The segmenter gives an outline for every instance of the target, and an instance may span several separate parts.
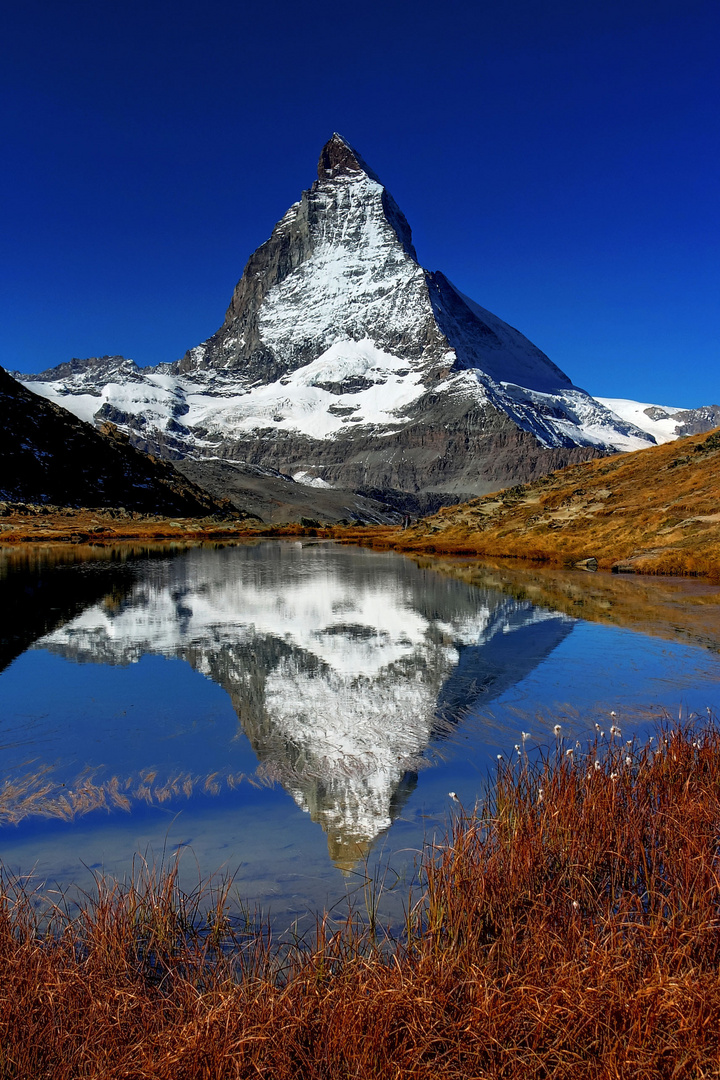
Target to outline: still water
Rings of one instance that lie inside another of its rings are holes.
[[[138,854],[159,864],[180,855],[184,886],[216,872],[234,875],[236,897],[269,915],[279,929],[313,920],[316,910],[344,901],[368,879],[384,875],[387,911],[399,913],[423,841],[442,834],[453,807],[448,791],[472,807],[500,753],[513,756],[522,731],[530,732],[526,747],[554,745],[553,724],[573,743],[617,713],[626,737],[646,735],[658,714],[720,709],[720,611],[712,587],[677,584],[660,633],[652,611],[653,584],[615,584],[608,575],[545,575],[542,587],[457,567],[444,573],[391,552],[279,541],[240,546],[101,551],[87,558],[24,552],[0,556],[0,746],[0,859],[9,872],[28,876],[39,886],[89,885],[92,871],[127,877]],[[584,618],[584,591],[616,619]],[[646,611],[645,620],[620,616],[627,610]]]

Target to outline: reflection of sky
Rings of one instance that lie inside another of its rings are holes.
[[[371,837],[391,823],[391,803],[412,757],[427,751],[437,712],[456,722],[429,751],[434,767],[422,771],[388,837],[393,848],[418,848],[426,831],[445,819],[448,789],[472,806],[498,753],[511,754],[522,729],[533,733],[530,742],[553,743],[552,726],[559,719],[571,738],[615,710],[627,734],[638,727],[624,718],[635,710],[667,706],[670,711],[720,706],[720,663],[715,653],[601,625],[552,616],[498,594],[446,581],[431,598],[426,591],[440,580],[404,561],[366,554],[299,552],[282,589],[283,569],[254,549],[252,554],[207,553],[208,576],[194,580],[205,560],[195,551],[191,575],[183,559],[152,568],[136,582],[134,598],[112,609],[98,603],[40,643],[15,661],[0,677],[0,729],[5,777],[17,772],[22,762],[61,763],[54,778],[69,784],[87,764],[103,775],[137,773],[140,769],[185,770],[201,777],[215,771],[252,774],[259,737],[266,760],[297,771],[282,778],[298,805],[280,788],[226,787],[212,799],[201,795],[157,809],[134,805],[131,818],[94,814],[70,826],[35,820],[3,833],[6,856],[54,870],[48,843],[63,848],[54,869],[95,863],[93,835],[109,868],[126,866],[132,847],[151,836],[157,848],[169,827],[172,842],[190,843],[206,873],[222,862],[245,863],[244,894],[258,900],[274,894],[283,910],[319,901],[334,879],[323,834],[303,811],[307,807],[329,833]],[[244,734],[228,695],[240,682],[251,682],[262,693],[240,699],[249,712]],[[259,683],[247,665],[254,650],[264,665]],[[284,644],[279,652],[266,647],[271,638]],[[62,837],[77,835],[77,850]]]
[[[547,707],[556,704],[565,705],[582,713],[587,709],[608,715],[610,710],[628,712],[635,708],[660,708],[667,705],[677,717],[678,710],[704,712],[706,707],[720,705],[720,663],[717,654],[703,649],[672,643],[625,629],[611,628],[601,624],[580,621],[556,650],[504,696],[503,705],[533,712],[541,702]]]
[[[89,766],[104,772],[126,774],[163,763],[166,769],[190,766],[195,771],[210,771],[235,751],[238,722],[226,693],[180,660],[148,655],[128,667],[86,663],[77,664],[41,649],[28,651],[0,677],[0,737],[3,747],[3,773],[7,773],[29,759],[62,764],[63,779],[77,775],[79,769]],[[240,768],[255,767],[248,759]]]
[[[455,790],[465,805],[472,807],[488,773],[495,765],[498,753],[515,758],[514,746],[521,741],[521,731],[531,732],[527,746],[555,747],[553,726],[559,722],[568,746],[595,736],[596,721],[609,737],[610,724],[619,724],[625,738],[645,738],[655,730],[655,723],[666,710],[671,719],[693,713],[705,715],[708,708],[720,715],[720,658],[712,651],[673,643],[632,631],[579,620],[555,649],[487,706],[480,695],[444,750],[445,763],[440,772],[431,770],[421,776],[427,811],[442,804],[448,790]]]

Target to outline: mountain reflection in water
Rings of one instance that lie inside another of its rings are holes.
[[[484,705],[525,676],[568,635],[575,621],[496,592],[444,578],[395,555],[317,545],[270,543],[255,546],[191,550],[171,559],[145,562],[110,603],[96,603],[34,644],[72,661],[127,665],[149,654],[182,659],[228,692],[241,725],[259,761],[260,776],[280,783],[326,832],[331,858],[344,869],[353,865],[392,822],[414,785],[429,746],[476,705]]]

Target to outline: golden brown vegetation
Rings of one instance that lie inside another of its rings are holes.
[[[104,545],[132,540],[149,541],[162,541],[223,539],[246,535],[248,528],[247,521],[219,517],[197,518],[173,518],[127,511],[121,509],[57,507],[4,504],[0,524],[0,545],[14,545],[30,543],[49,544]]]
[[[89,770],[69,782],[60,782],[51,766],[40,767],[0,782],[0,827],[18,823],[29,817],[52,818],[71,821],[98,810],[111,811],[121,810],[130,811],[134,803],[159,806],[191,797],[200,792],[206,795],[215,795],[234,790],[245,782],[257,787],[267,783],[259,772],[255,776],[219,770],[204,775],[181,771],[161,777],[155,769],[146,769],[130,775],[98,778]]]
[[[720,575],[720,428],[713,432],[630,453],[603,458],[568,467],[538,481],[444,509],[410,529],[384,538],[384,543],[402,550],[533,559],[564,565],[594,557],[601,568],[615,568],[647,573]]]
[[[28,1078],[108,1077],[207,1080],[258,1077],[308,1080],[534,1078],[700,1078],[720,1075],[720,732],[710,723],[664,731],[642,748],[613,731],[585,752],[558,739],[544,759],[532,762],[522,753],[501,765],[485,806],[455,814],[449,839],[424,853],[424,895],[408,911],[406,933],[397,941],[352,918],[338,928],[321,919],[314,943],[278,946],[229,917],[226,887],[212,893],[203,919],[202,896],[182,897],[174,874],[145,874],[125,888],[98,883],[98,896],[72,918],[62,903],[39,915],[32,898],[6,885],[0,905],[0,1076]]]
[[[123,509],[58,507],[35,504],[0,504],[0,545],[8,550],[29,544],[83,547],[98,552],[109,546],[137,542],[143,544],[183,543],[188,544],[216,541],[249,540],[268,537],[287,538],[312,537],[347,539],[353,541],[394,533],[392,527],[375,527],[290,523],[282,524],[265,524],[253,518],[214,517],[200,518],[166,517],[127,511]]]

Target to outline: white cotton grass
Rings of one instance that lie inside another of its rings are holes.
[[[553,756],[557,762],[563,756],[566,760],[566,768],[580,775],[587,782],[597,784],[606,779],[614,785],[613,790],[618,791],[617,783],[624,785],[641,775],[644,764],[649,766],[657,755],[671,759],[676,746],[662,735],[655,736],[656,741],[653,748],[651,735],[641,751],[637,734],[626,740],[619,726],[615,722],[608,730],[607,742],[601,745],[600,741],[606,735],[599,722],[594,724],[596,735],[592,738],[592,730],[585,741],[576,740],[571,743],[571,733],[566,730],[567,725],[559,723],[548,724],[556,740]],[[514,765],[521,770],[532,768],[533,758],[532,749],[526,745],[531,736],[530,732],[520,731],[521,742],[513,744],[517,755],[510,753],[504,754],[510,770]],[[548,806],[546,792],[538,786],[535,797],[537,806]],[[498,763],[503,760],[503,754],[497,754]],[[700,748],[700,743],[696,742],[692,746]]]

